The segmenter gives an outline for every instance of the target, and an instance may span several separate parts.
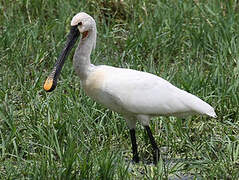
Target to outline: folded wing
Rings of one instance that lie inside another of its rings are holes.
[[[167,81],[159,77],[149,73],[137,71],[129,69],[113,68],[109,68],[107,71],[109,74],[105,80],[104,85],[104,90],[113,97],[120,99],[120,105],[125,109],[130,112],[137,114],[160,115],[168,115],[181,116],[193,114],[205,114],[214,117],[216,117],[214,110],[210,105],[199,98],[193,95],[174,86]]]

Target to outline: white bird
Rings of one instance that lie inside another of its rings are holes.
[[[136,122],[139,121],[145,128],[149,137],[153,150],[153,154],[154,162],[157,163],[160,153],[149,126],[150,118],[157,116],[172,116],[181,117],[181,116],[197,114],[206,115],[215,118],[217,117],[214,108],[199,98],[187,92],[176,87],[167,81],[155,75],[148,73],[130,69],[118,68],[104,65],[96,66],[90,63],[90,58],[91,52],[95,47],[97,30],[95,20],[89,15],[83,12],[80,12],[74,16],[71,22],[71,29],[67,39],[66,45],[59,57],[51,73],[48,77],[44,85],[44,89],[49,92],[55,89],[59,75],[65,60],[80,34],[81,32],[82,36],[74,55],[73,62],[74,68],[78,76],[80,77],[82,86],[88,96],[89,96],[106,107],[121,114],[125,119],[130,130],[130,134],[132,145],[133,161],[139,162],[139,160],[135,132]]]

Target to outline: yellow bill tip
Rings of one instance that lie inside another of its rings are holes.
[[[49,92],[55,89],[54,82],[53,78],[49,77],[48,77],[45,82],[43,87],[45,91]]]

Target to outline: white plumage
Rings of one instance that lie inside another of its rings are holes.
[[[150,117],[163,115],[166,116],[172,115],[181,117],[187,115],[200,114],[204,114],[212,117],[216,117],[214,110],[211,106],[197,97],[172,85],[171,83],[159,77],[149,73],[129,69],[117,68],[103,65],[101,66],[91,66],[90,71],[86,79],[82,80],[83,87],[88,96],[92,97],[93,99],[109,108],[122,114],[127,117],[132,116],[142,115]],[[127,119],[129,122],[131,119]],[[135,126],[129,128],[134,128]]]
[[[153,158],[157,163],[159,151],[149,128],[149,122],[152,117],[157,116],[183,116],[197,114],[207,115],[215,118],[216,114],[214,110],[210,105],[194,95],[187,92],[176,87],[167,81],[155,75],[149,73],[128,69],[112,67],[103,65],[99,66],[95,66],[90,63],[90,55],[92,50],[95,46],[96,40],[96,25],[94,19],[86,13],[79,13],[72,18],[71,26],[81,33],[82,33],[82,37],[74,56],[74,62],[73,62],[76,73],[80,76],[82,85],[87,95],[108,108],[122,114],[125,118],[130,130],[134,157],[133,158],[137,163],[139,159],[138,155],[134,129],[137,121],[140,121],[144,127],[145,126],[155,153]]]

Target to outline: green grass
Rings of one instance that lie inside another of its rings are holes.
[[[118,1],[114,0],[106,1],[73,1],[53,0],[31,1],[27,0],[19,1],[6,0],[0,2],[0,78],[0,178],[5,179],[146,179],[163,179],[187,176],[202,179],[239,179],[239,95],[238,91],[239,81],[239,4],[232,0],[190,1],[168,1],[132,0]],[[132,158],[131,147],[128,129],[124,120],[121,116],[103,107],[87,97],[80,87],[80,80],[74,73],[72,66],[72,52],[65,65],[57,89],[52,93],[45,93],[42,87],[45,80],[52,68],[66,39],[66,35],[70,28],[70,21],[74,14],[83,10],[96,18],[98,31],[97,47],[92,56],[92,63],[97,64],[105,64],[120,67],[125,67],[154,73],[168,80],[175,85],[196,95],[215,107],[218,119],[194,116],[182,121],[175,118],[157,118],[152,120],[151,124],[152,130],[157,142],[164,150],[164,155],[169,161],[160,161],[157,166],[148,165],[152,160],[149,141],[142,127],[137,125],[137,140],[140,152],[141,163],[136,165],[129,162]]]

